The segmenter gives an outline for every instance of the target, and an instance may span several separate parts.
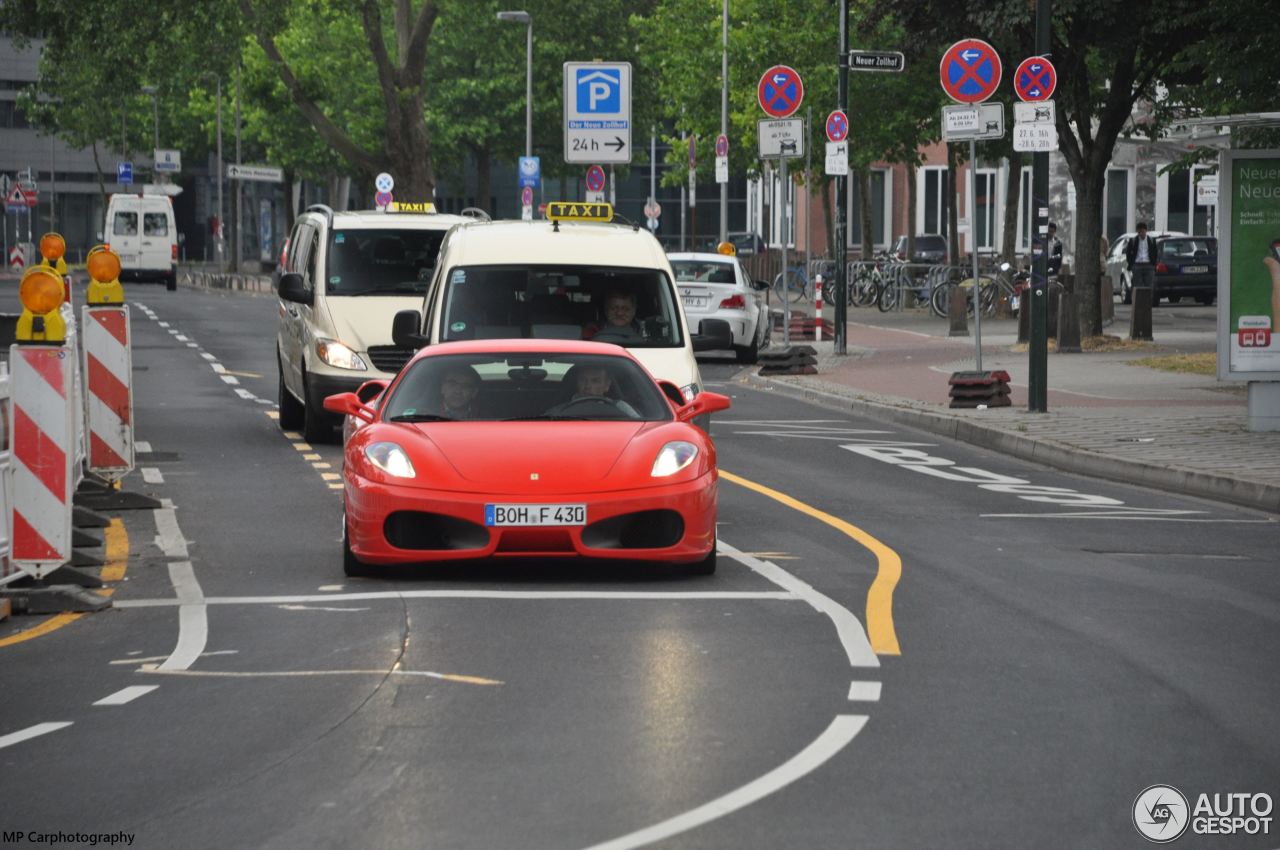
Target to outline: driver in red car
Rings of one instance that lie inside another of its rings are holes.
[[[569,400],[556,405],[546,412],[548,416],[563,415],[572,408],[601,399],[609,403],[628,418],[639,419],[639,413],[625,401],[609,396],[613,385],[613,379],[606,367],[587,365],[575,368],[575,393]]]
[[[477,398],[480,386],[480,376],[469,366],[457,366],[448,370],[443,378],[440,389],[440,414],[451,419],[464,420],[477,418],[479,414],[477,407]]]

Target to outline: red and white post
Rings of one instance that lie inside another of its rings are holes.
[[[823,289],[824,281],[821,273],[816,273],[815,278],[815,341],[822,341],[822,325]]]
[[[127,305],[123,304],[84,306],[82,324],[85,385],[86,453],[88,470],[110,481],[118,480],[134,468],[135,456],[132,414],[132,386],[130,319]]]

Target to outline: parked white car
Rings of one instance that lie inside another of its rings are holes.
[[[722,319],[730,325],[734,351],[740,363],[757,363],[759,350],[769,344],[771,329],[766,301],[761,291],[747,274],[736,257],[714,253],[672,253],[669,257],[686,314],[692,326],[707,318]]]

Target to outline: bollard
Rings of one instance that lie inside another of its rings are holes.
[[[822,341],[822,313],[823,277],[821,273],[817,273],[815,278],[815,341]]]
[[[1064,289],[1059,298],[1058,309],[1058,353],[1079,353],[1081,349],[1079,307],[1074,288],[1074,277],[1068,273],[1061,276],[1064,285]]]
[[[1149,287],[1134,287],[1131,291],[1132,308],[1129,339],[1153,341],[1152,313],[1153,303],[1153,290]]]
[[[969,336],[967,325],[968,295],[964,287],[952,285],[948,305],[949,330],[948,337],[965,337]]]

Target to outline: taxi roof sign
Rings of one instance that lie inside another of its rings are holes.
[[[388,212],[411,213],[427,213],[431,214],[437,212],[433,202],[416,202],[392,201],[386,208]]]
[[[607,203],[552,202],[547,204],[546,219],[553,221],[583,221],[612,222],[614,215],[612,205]]]

